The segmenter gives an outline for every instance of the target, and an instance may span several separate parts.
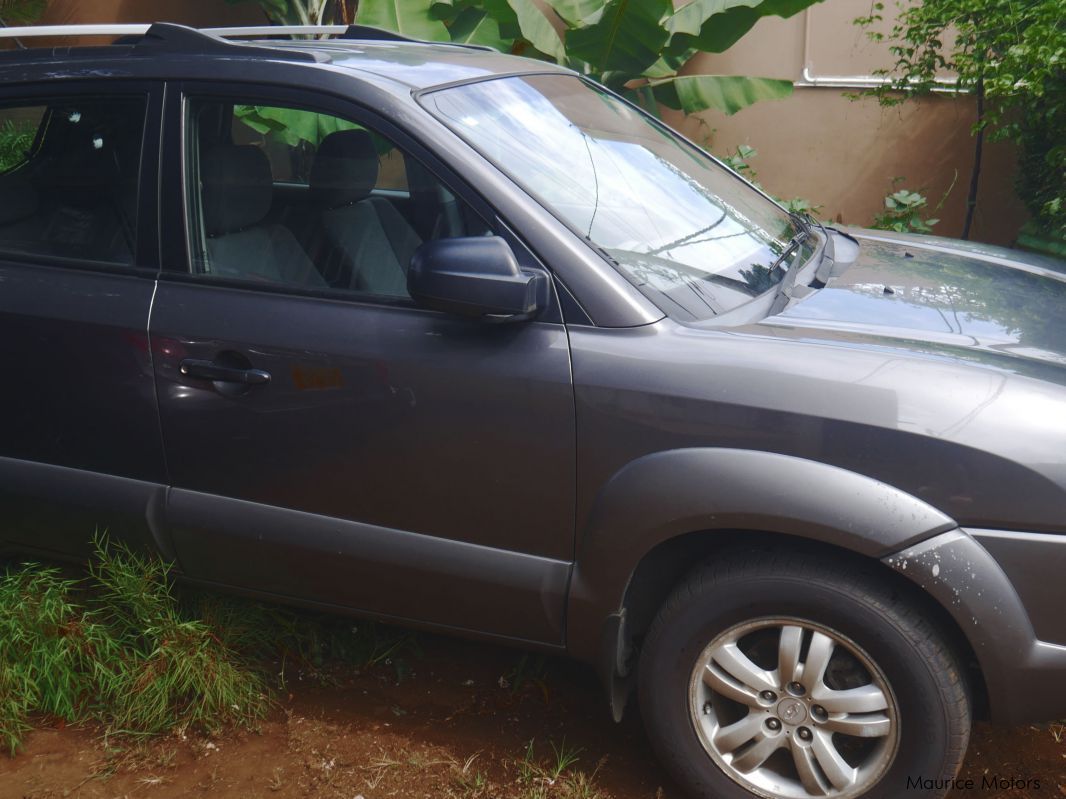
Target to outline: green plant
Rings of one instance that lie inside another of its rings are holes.
[[[7,25],[30,25],[36,22],[43,14],[47,6],[47,0],[0,0],[0,21]]]
[[[790,80],[720,75],[683,75],[678,72],[698,52],[724,53],[765,16],[790,16],[821,0],[693,0],[675,10],[670,0],[547,0],[550,16],[531,0],[359,0],[354,17],[357,23],[389,29],[414,38],[491,46],[502,51],[563,63],[620,91],[654,112],[660,104],[689,113],[712,109],[731,114],[759,100],[783,98],[793,92]],[[266,13],[275,22],[332,21],[347,13],[345,4],[323,0],[258,0]]]
[[[11,752],[15,751],[24,733],[29,729],[27,718],[30,712],[39,712],[70,720],[82,720],[92,715],[111,676],[119,667],[120,653],[117,643],[93,612],[85,610],[75,599],[78,587],[76,581],[64,578],[57,569],[31,564],[17,571],[8,571],[0,577],[0,737]]]
[[[536,741],[530,740],[522,758],[516,762],[519,785],[523,787],[522,799],[547,799],[552,796],[561,799],[600,799],[603,795],[595,785],[596,778],[606,759],[601,760],[592,772],[575,771],[573,767],[580,760],[581,749],[568,747],[564,739],[559,745],[549,740],[551,754],[547,761],[541,761],[536,756],[534,746]]]
[[[927,199],[924,195],[904,189],[900,189],[886,196],[884,200],[885,210],[876,216],[872,225],[873,229],[890,230],[898,232],[930,233],[939,219],[923,217],[927,204]]]
[[[1066,86],[1066,24],[1060,0],[930,0],[902,2],[897,20],[888,34],[870,30],[870,39],[890,42],[889,50],[896,59],[894,69],[880,72],[891,80],[870,92],[884,105],[894,105],[909,97],[926,94],[943,85],[939,76],[948,71],[958,76],[953,89],[973,92],[976,98],[975,155],[968,193],[963,238],[968,237],[976,206],[985,132],[993,139],[1009,139],[1021,145],[1023,174],[1017,186],[1032,213],[1053,229],[1066,233]],[[856,19],[858,25],[869,26],[882,19],[883,2],[876,0],[869,15]]]
[[[342,663],[361,668],[390,665],[399,683],[408,674],[408,658],[422,655],[418,637],[411,632],[366,622],[353,625],[350,619],[298,611],[238,598],[198,592],[186,598],[184,614],[188,617],[201,619],[219,641],[249,662],[264,663],[272,660],[280,662],[281,670],[276,674],[281,684],[285,684],[285,673],[290,664],[328,683],[330,677],[323,670],[331,663]]]
[[[929,234],[940,219],[926,217],[928,201],[924,194],[902,188],[896,189],[906,178],[897,176],[892,182],[893,191],[884,198],[885,211],[875,216],[872,226],[874,229],[889,230],[899,232]],[[954,187],[958,176],[956,171],[955,177],[931,213],[938,213],[943,206]]]
[[[28,728],[28,714],[39,711],[71,722],[98,721],[109,733],[154,734],[195,726],[212,729],[228,724],[249,724],[264,714],[268,702],[261,675],[225,644],[203,622],[184,618],[170,590],[167,565],[100,536],[94,540],[94,558],[87,580],[64,578],[58,570],[29,563],[0,575],[0,736],[13,753]]]
[[[758,155],[758,151],[748,145],[740,144],[733,153],[724,156],[719,159],[735,172],[756,187],[762,188],[757,179],[757,173],[750,162]],[[795,198],[788,200],[775,197],[774,199],[791,213],[814,216],[818,214],[823,206],[815,204],[804,198]]]
[[[553,741],[549,742],[551,747],[553,756],[548,768],[548,773],[552,783],[556,780],[573,765],[578,762],[581,749],[577,748],[568,748],[564,737],[561,743],[557,746]]]
[[[108,726],[112,731],[152,735],[193,726],[213,730],[230,723],[250,723],[264,714],[268,702],[264,683],[259,673],[220,640],[204,621],[184,617],[170,587],[169,565],[157,558],[136,554],[126,546],[99,537],[94,541],[96,556],[90,566],[90,580],[96,590],[94,601],[96,615],[104,620],[111,637],[126,654],[119,667],[106,677],[104,695]]]
[[[791,16],[817,0],[694,0],[675,10],[670,0],[547,0],[557,20],[549,20],[535,4],[526,0],[434,0],[431,10],[452,31],[465,15],[470,21],[483,15],[494,22],[501,35],[497,48],[559,62],[594,78],[655,112],[659,103],[689,113],[712,109],[731,114],[759,100],[780,98],[792,93],[790,81],[755,77],[715,75],[680,75],[681,68],[698,52],[724,52],[752,28],[762,16]]]
[[[5,120],[0,126],[0,173],[7,172],[24,162],[32,146],[37,128],[36,124],[25,121]]]
[[[756,172],[750,163],[751,159],[757,156],[757,150],[745,144],[740,144],[733,153],[723,156],[720,160],[728,166],[735,172],[743,177],[754,185],[758,186]]]

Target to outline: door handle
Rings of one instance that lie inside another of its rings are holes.
[[[180,362],[180,373],[185,376],[219,382],[246,385],[257,385],[269,383],[271,379],[270,373],[263,370],[251,368],[239,368],[222,365],[209,360],[185,359]]]

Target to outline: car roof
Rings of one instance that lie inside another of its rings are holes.
[[[390,80],[415,90],[421,90],[444,84],[517,74],[555,72],[561,74],[571,74],[570,70],[544,61],[504,54],[492,50],[441,43],[320,40],[316,41],[283,41],[260,40],[249,43],[260,47],[288,51],[303,51],[322,56],[334,67],[354,70]]]
[[[101,36],[118,37],[113,45],[33,48],[2,51],[2,63],[11,64],[105,61],[136,56],[177,56],[187,63],[212,59],[314,63],[340,71],[357,72],[408,92],[442,85],[517,74],[544,73],[574,74],[569,70],[548,62],[504,54],[484,46],[414,40],[391,32],[364,26],[266,26],[242,28],[196,29],[169,23],[117,25],[47,26],[0,28],[0,38],[13,40],[22,48],[22,40],[40,37],[68,37]],[[278,35],[299,36],[324,33],[341,36],[334,39],[310,38],[278,39]]]

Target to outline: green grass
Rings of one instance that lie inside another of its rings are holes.
[[[43,714],[72,722],[98,721],[109,734],[153,735],[194,726],[210,730],[233,724],[249,725],[265,713],[269,700],[264,676],[248,660],[221,640],[205,622],[185,617],[173,595],[165,564],[98,537],[87,578],[67,578],[57,569],[29,563],[0,574],[0,740],[14,754],[29,727],[30,714]]]
[[[603,795],[596,785],[596,779],[604,761],[599,762],[590,774],[573,768],[580,759],[581,749],[567,747],[565,739],[558,745],[549,740],[551,755],[545,759],[538,759],[535,753],[533,739],[529,742],[524,756],[516,762],[521,799],[602,799]]]
[[[98,724],[107,735],[149,736],[193,728],[212,732],[228,726],[252,726],[268,712],[274,687],[284,688],[288,671],[295,669],[302,675],[331,685],[333,665],[390,667],[400,682],[409,671],[409,659],[421,655],[417,639],[412,633],[343,618],[308,613],[214,594],[178,592],[171,579],[170,566],[157,558],[140,554],[103,536],[93,538],[93,556],[84,577],[69,577],[56,568],[29,562],[0,571],[0,745],[16,752],[35,715]]]

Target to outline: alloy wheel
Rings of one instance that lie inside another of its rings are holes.
[[[896,700],[882,672],[865,651],[841,633],[806,620],[778,618],[744,622],[721,633],[703,650],[694,667],[689,690],[691,716],[704,749],[725,774],[751,792],[775,799],[806,799],[813,796],[846,799],[863,794],[877,782],[892,763],[899,744],[899,715]]]

